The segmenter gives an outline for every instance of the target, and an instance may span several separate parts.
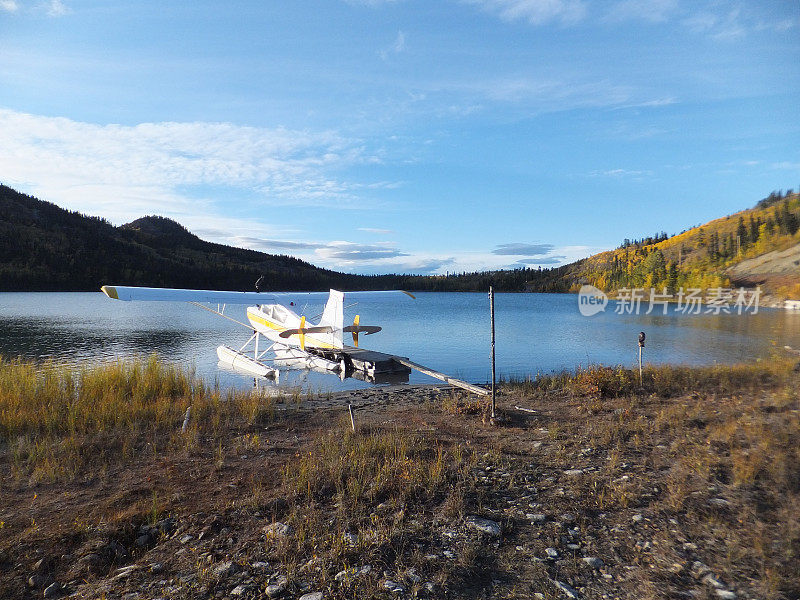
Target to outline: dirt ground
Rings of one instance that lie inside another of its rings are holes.
[[[269,424],[231,426],[224,441],[201,440],[195,449],[146,455],[70,481],[35,482],[13,475],[7,451],[0,464],[0,598],[74,597],[79,598],[365,598],[800,598],[800,463],[797,455],[800,373],[787,384],[755,387],[735,393],[700,392],[665,398],[653,394],[605,398],[601,394],[505,387],[498,400],[501,423],[490,424],[479,401],[443,386],[376,388],[278,407]],[[445,459],[437,490],[374,499],[365,492],[353,495],[370,499],[358,523],[342,513],[342,495],[322,493],[313,510],[319,539],[302,527],[303,505],[288,487],[287,465],[295,465],[324,435],[352,439],[398,431],[418,441],[424,468],[434,469],[436,448]],[[751,422],[769,442],[741,438]],[[352,435],[347,403],[355,405],[356,433]],[[459,471],[447,471],[461,457]]]

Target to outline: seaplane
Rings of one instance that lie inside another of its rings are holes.
[[[104,285],[100,289],[108,298],[123,301],[146,301],[187,302],[251,330],[252,334],[245,344],[238,349],[222,344],[216,349],[220,362],[252,376],[278,380],[280,371],[277,365],[293,368],[302,368],[337,374],[341,379],[352,376],[372,382],[407,380],[411,369],[409,359],[359,348],[360,336],[372,335],[382,330],[380,326],[362,325],[358,314],[351,325],[344,326],[344,292],[330,289],[322,313],[311,318],[294,311],[303,299],[307,302],[325,299],[326,292],[275,292],[259,291],[263,278],[259,278],[254,292],[158,288]],[[348,296],[358,297],[403,294],[415,298],[407,291],[348,291]],[[247,324],[225,313],[227,305],[249,305],[246,310]],[[344,345],[345,334],[352,336],[352,345]]]

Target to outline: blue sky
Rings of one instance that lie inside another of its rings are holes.
[[[41,198],[120,224],[149,213],[173,217],[204,239],[304,258],[315,264],[350,272],[437,272],[563,264],[630,239],[664,230],[670,233],[749,206],[775,189],[800,188],[800,2],[709,0],[520,0],[249,2],[0,1],[0,181]]]

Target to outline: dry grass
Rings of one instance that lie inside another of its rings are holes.
[[[122,461],[133,459],[147,452],[157,454],[176,449],[191,449],[197,445],[199,436],[215,437],[231,422],[256,423],[270,421],[275,400],[248,392],[229,391],[224,393],[206,386],[190,372],[152,358],[122,362],[77,370],[49,363],[39,364],[27,361],[0,359],[0,445],[12,456],[12,470],[17,477],[30,476],[35,480],[57,480],[74,478],[90,466],[97,471]],[[186,410],[190,405],[191,415],[188,431],[182,436],[179,432]]]
[[[546,457],[555,469],[581,461],[581,448],[591,448],[593,454],[607,457],[599,469],[570,480],[566,491],[586,510],[617,511],[627,508],[650,511],[651,519],[665,521],[664,531],[674,527],[669,520],[680,523],[682,540],[699,546],[694,558],[707,564],[726,581],[747,582],[755,594],[764,598],[800,598],[800,401],[800,371],[794,360],[779,359],[755,364],[693,368],[669,366],[649,367],[644,370],[643,386],[639,386],[638,371],[599,367],[507,385],[506,392],[523,393],[536,407],[536,401],[555,398],[574,407],[575,413],[587,418],[562,418],[548,427],[554,450]],[[687,561],[681,548],[669,535],[654,555],[668,566]],[[666,591],[670,582],[680,588],[689,584],[685,578],[652,570],[642,575],[644,581]],[[653,597],[668,597],[667,591]]]

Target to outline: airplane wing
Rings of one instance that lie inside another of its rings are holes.
[[[275,299],[303,299],[310,300],[317,299],[324,302],[329,297],[329,292],[248,292],[162,288],[119,286],[104,285],[100,289],[108,298],[125,301],[153,301],[192,302],[226,304],[261,304],[268,303]],[[347,292],[348,297],[368,296],[373,297],[385,294],[393,294],[402,293],[414,298],[412,294],[399,290],[388,291],[363,291]]]

